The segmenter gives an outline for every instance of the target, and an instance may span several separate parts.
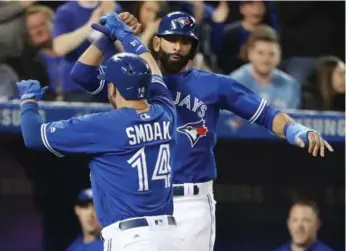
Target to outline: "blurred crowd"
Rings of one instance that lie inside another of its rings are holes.
[[[0,86],[0,100],[17,99],[15,83],[21,79],[36,79],[50,88],[44,100],[95,102],[103,102],[103,100],[85,93],[70,77],[70,72],[74,64],[92,42],[101,35],[92,29],[90,24],[98,22],[101,16],[108,12],[114,11],[119,12],[128,11],[136,16],[143,27],[139,35],[150,49],[161,17],[170,12],[179,10],[192,14],[200,25],[199,36],[200,42],[199,51],[194,60],[190,62],[190,66],[231,76],[280,109],[299,109],[333,111],[345,111],[345,15],[344,2],[334,2],[300,1],[296,2],[274,1],[181,1],[177,2],[167,1],[128,2],[124,1],[91,1],[80,0],[67,2],[0,1]],[[121,46],[116,44],[117,51],[122,52]]]

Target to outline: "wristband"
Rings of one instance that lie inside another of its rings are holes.
[[[121,42],[125,51],[129,53],[134,53],[132,54],[140,55],[146,52],[149,52],[148,48],[144,45],[142,41],[137,36],[132,33],[130,33],[122,38]]]
[[[287,140],[290,144],[297,145],[296,140],[297,135],[306,145],[308,141],[308,132],[313,131],[313,130],[306,127],[301,124],[293,122],[290,122],[286,124],[284,128],[284,134]]]
[[[116,52],[115,46],[114,44],[115,40],[113,41],[106,36],[107,35],[103,35],[95,41],[94,40],[93,45],[97,47],[98,49],[102,51],[103,54],[109,53],[110,52],[114,52],[111,54],[115,54]]]

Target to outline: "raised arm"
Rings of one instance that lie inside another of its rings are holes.
[[[333,151],[332,147],[324,140],[318,132],[294,121],[290,116],[280,111],[273,106],[267,104],[266,100],[262,99],[243,85],[228,77],[219,75],[218,89],[219,103],[221,109],[226,109],[251,122],[263,126],[278,136],[286,139],[289,143],[303,148],[308,147],[308,151],[315,157],[319,155],[324,158],[325,150],[325,146],[329,151]]]
[[[46,149],[58,157],[63,157],[65,153],[92,154],[103,151],[107,144],[106,140],[100,136],[103,133],[107,135],[102,125],[107,124],[105,120],[107,117],[106,113],[91,114],[66,120],[57,121],[48,123],[43,123],[42,119],[39,113],[37,103],[41,98],[44,91],[40,86],[39,82],[35,80],[26,80],[18,83],[17,85],[21,99],[21,129],[24,141],[26,147],[36,149]]]
[[[80,57],[76,63],[71,71],[71,78],[81,87],[86,90],[89,94],[94,95],[98,94],[104,87],[104,83],[100,81],[98,77],[100,73],[104,73],[101,64],[104,58],[105,54],[116,54],[116,49],[114,44],[116,40],[104,35],[103,35],[91,44],[88,48]],[[128,12],[124,12],[118,16],[127,23],[135,33],[139,31],[141,27],[136,18]]]
[[[152,78],[152,84],[150,88],[150,92],[151,100],[155,100],[174,109],[173,101],[170,93],[162,79],[162,74],[160,69],[157,63],[154,58],[151,54],[148,49],[138,36],[136,36],[129,26],[121,20],[121,18],[115,13],[110,13],[105,16],[101,18],[101,25],[95,24],[91,27],[103,33],[109,37],[114,39],[118,39],[121,43],[123,47],[126,52],[135,54],[139,56],[145,60],[148,64],[151,69],[153,77]]]

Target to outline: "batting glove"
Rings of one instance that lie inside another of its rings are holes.
[[[35,80],[22,80],[16,84],[18,89],[19,94],[22,101],[28,99],[35,99],[39,101],[42,97],[45,92],[48,88],[49,87],[45,87],[41,88],[39,81]]]
[[[120,18],[116,13],[112,12],[105,15],[100,19],[100,24],[92,24],[91,26],[93,29],[98,31],[104,34],[110,38],[110,39],[114,40],[118,39],[118,40],[122,41],[125,36],[129,34],[133,34],[133,33],[129,26],[123,22]]]

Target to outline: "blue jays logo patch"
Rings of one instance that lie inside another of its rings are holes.
[[[174,21],[174,22],[179,24],[181,27],[182,28],[185,26],[190,24],[191,23],[189,19],[186,17],[181,17],[179,18],[178,18],[172,21]]]
[[[179,127],[177,127],[177,131],[186,135],[190,141],[191,145],[193,148],[200,138],[206,136],[208,129],[205,125],[205,120],[201,119],[200,121],[196,122],[191,122]]]

